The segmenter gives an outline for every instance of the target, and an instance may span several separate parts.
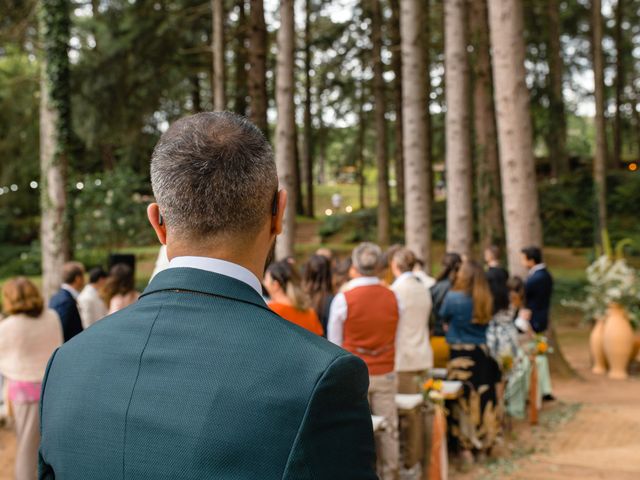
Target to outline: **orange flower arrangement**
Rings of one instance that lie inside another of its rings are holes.
[[[423,393],[427,396],[431,391],[435,391],[440,392],[442,389],[442,380],[436,380],[432,378],[428,378],[422,385],[422,387]]]

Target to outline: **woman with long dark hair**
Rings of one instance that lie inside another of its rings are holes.
[[[330,306],[334,297],[332,271],[330,260],[326,256],[316,254],[311,256],[304,267],[304,272],[302,284],[305,291],[310,299],[312,308],[314,309],[326,335]]]
[[[104,288],[105,300],[109,306],[109,314],[114,313],[134,303],[138,300],[140,294],[135,290],[134,281],[134,271],[130,266],[124,263],[119,263],[110,268],[109,276]]]
[[[466,260],[461,264],[451,289],[446,295],[439,313],[448,324],[446,338],[450,348],[450,359],[448,365],[448,379],[464,381],[464,395],[451,405],[451,433],[455,444],[461,449],[465,460],[472,461],[472,452],[484,453],[492,447],[498,431],[496,412],[497,399],[495,386],[500,379],[499,367],[490,354],[486,341],[487,327],[493,315],[493,299],[483,269],[476,262]]]
[[[445,338],[446,328],[445,321],[440,314],[440,309],[446,295],[449,291],[462,262],[462,258],[458,253],[450,252],[445,254],[441,262],[442,270],[436,279],[436,283],[430,289],[432,300],[432,311],[429,322],[430,326],[430,341],[433,354],[434,367],[439,368],[445,368],[449,357],[449,348]]]
[[[317,315],[311,305],[309,297],[302,287],[300,277],[293,265],[286,260],[272,263],[267,269],[264,280],[264,285],[270,297],[269,307],[283,318],[322,337],[324,332]]]

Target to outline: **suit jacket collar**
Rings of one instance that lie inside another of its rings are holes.
[[[162,271],[155,276],[142,294],[141,298],[161,291],[185,291],[226,298],[252,304],[263,308],[268,309],[264,300],[253,288],[244,282],[228,276],[195,268],[178,267]]]

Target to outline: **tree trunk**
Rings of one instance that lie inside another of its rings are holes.
[[[212,45],[213,73],[213,109],[216,111],[222,111],[226,110],[225,84],[224,33],[224,9],[223,0],[211,0],[212,16],[212,36],[213,40]]]
[[[201,105],[200,84],[199,79],[197,73],[190,77],[191,88],[191,92],[192,108],[193,113],[197,113],[201,111]]]
[[[43,48],[43,54],[41,60],[40,126],[41,206],[42,291],[46,301],[60,287],[63,265],[69,258],[70,245],[67,210],[67,175],[69,148],[71,132],[70,93],[68,47],[70,33],[69,4],[67,0],[54,0],[41,3],[39,25]]]
[[[364,192],[366,179],[365,176],[365,164],[364,147],[366,128],[366,116],[364,110],[364,82],[360,81],[359,109],[358,145],[358,163],[357,170],[359,189],[359,205],[360,209],[365,209],[365,204]]]
[[[490,35],[493,52],[493,67],[500,161],[508,260],[508,268],[513,275],[526,276],[526,272],[520,261],[520,249],[530,245],[542,246],[542,237],[535,166],[533,152],[529,93],[525,80],[525,52],[522,4],[520,0],[488,0]]]
[[[235,88],[234,109],[235,113],[242,115],[246,115],[247,105],[247,50],[246,46],[247,34],[247,22],[245,4],[245,0],[240,0],[237,2],[238,10],[238,18],[236,30],[236,38],[237,44],[235,52]]]
[[[319,124],[317,138],[318,160],[318,175],[317,180],[319,184],[324,184],[326,180],[326,151],[327,131],[323,118],[323,106],[322,95],[324,91],[326,83],[326,75],[324,72],[321,77],[317,92],[317,99],[318,111],[317,118]]]
[[[276,161],[280,186],[289,192],[289,207],[285,210],[284,230],[276,245],[276,255],[279,260],[294,254],[295,237],[296,197],[296,138],[294,92],[294,44],[295,40],[294,21],[294,0],[280,0],[280,27],[277,34],[276,106],[278,111],[276,130]]]
[[[268,105],[266,81],[266,63],[267,41],[267,33],[264,15],[264,7],[263,0],[250,0],[250,28],[248,58],[249,56],[248,90],[250,102],[249,112],[251,121],[261,129],[265,135],[268,135],[267,109]]]
[[[313,186],[314,180],[313,169],[313,140],[311,106],[311,40],[311,0],[305,0],[306,17],[304,39],[305,75],[305,95],[304,118],[303,159],[303,174],[306,186],[306,199],[305,212],[308,217],[312,218],[315,216],[314,211],[314,193]]]
[[[396,200],[398,204],[402,206],[404,202],[405,191],[404,186],[404,169],[403,146],[402,142],[403,136],[402,109],[402,71],[400,28],[400,9],[399,0],[390,0],[391,12],[390,34],[391,46],[391,60],[392,70],[394,74],[394,100],[395,114],[394,137],[395,143],[394,162],[396,185]]]
[[[420,258],[424,260],[426,269],[430,271],[431,261],[431,196],[429,191],[431,183],[431,166],[429,162],[428,127],[428,109],[427,84],[429,80],[425,54],[424,27],[425,23],[424,4],[423,0],[402,0],[400,7],[400,20],[402,67],[402,105],[403,127],[403,147],[405,163],[405,229],[406,245]]]
[[[473,100],[476,168],[476,182],[478,205],[478,220],[481,246],[485,248],[491,245],[504,246],[504,226],[501,203],[500,177],[495,116],[493,97],[493,81],[492,77],[486,0],[469,0],[469,25],[472,44],[474,48],[473,61]]]
[[[555,178],[559,175],[566,174],[569,170],[569,162],[566,150],[566,122],[563,95],[563,77],[564,67],[561,54],[560,31],[560,13],[559,0],[549,0],[548,5],[549,36],[547,44],[549,73],[548,78],[548,83],[550,118],[549,134],[547,140],[552,177]]]
[[[626,54],[624,43],[622,25],[624,18],[624,0],[617,0],[617,4],[615,12],[615,27],[614,36],[616,52],[616,68],[615,91],[615,107],[616,107],[614,120],[613,151],[612,166],[615,168],[621,168],[623,164],[621,155],[622,151],[622,127],[621,108],[623,101],[623,92],[625,83],[624,57]]]
[[[465,29],[465,0],[447,0],[444,4],[445,32],[445,60],[446,126],[446,170],[447,212],[446,216],[447,230],[447,251],[456,252],[462,255],[470,256],[473,244],[472,181],[472,169],[470,145],[469,98],[469,71],[467,57],[467,41]]]
[[[376,138],[376,156],[378,197],[377,220],[377,241],[381,246],[389,245],[390,239],[390,197],[388,177],[388,163],[386,145],[386,127],[385,114],[386,106],[385,95],[384,72],[382,60],[382,18],[380,0],[371,0],[372,21],[371,25],[372,45],[373,69],[374,109]]]
[[[601,0],[592,0],[592,48],[595,90],[596,115],[595,119],[596,133],[596,149],[593,163],[595,194],[597,209],[597,245],[603,246],[602,232],[607,228],[606,187],[606,159],[607,155],[605,113],[604,80],[604,71],[602,45],[602,31]]]
[[[295,100],[294,103],[294,122],[292,127],[294,132],[295,160],[294,159],[295,171],[295,197],[296,201],[295,205],[296,211],[296,215],[305,215],[303,194],[302,187],[301,157],[297,124],[295,120]],[[294,81],[294,87],[295,85],[295,79]]]

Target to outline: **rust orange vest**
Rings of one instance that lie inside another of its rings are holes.
[[[344,293],[347,304],[347,318],[344,325],[343,338],[343,348],[363,359],[367,364],[370,375],[382,375],[394,371],[396,330],[399,318],[398,306],[395,294],[388,288],[382,285],[372,285],[353,288]]]

